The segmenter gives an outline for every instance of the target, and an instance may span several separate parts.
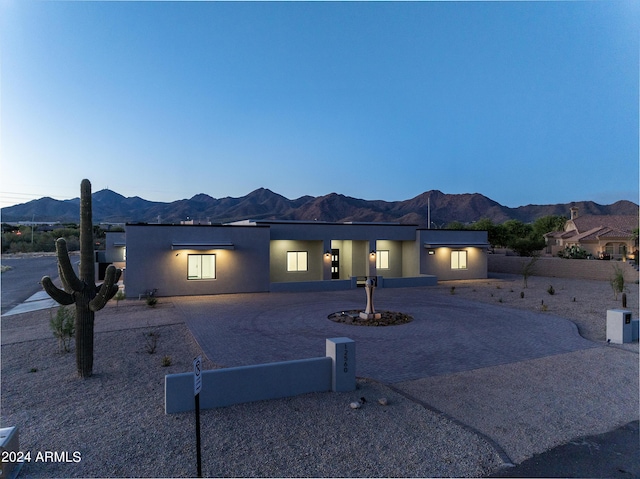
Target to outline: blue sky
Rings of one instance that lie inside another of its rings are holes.
[[[78,196],[81,178],[90,178],[94,191],[107,187],[124,195],[169,202],[203,192],[217,198],[242,196],[262,186],[290,198],[335,192],[363,199],[406,200],[432,188],[448,193],[481,193],[507,206],[592,200],[606,205],[622,198],[638,202],[639,62],[640,1],[555,2],[61,2],[0,0],[1,52],[1,158],[0,199],[3,207],[49,195],[60,200]]]

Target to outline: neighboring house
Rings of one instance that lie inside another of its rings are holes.
[[[367,276],[377,278],[377,287],[396,287],[434,285],[438,280],[487,278],[487,232],[481,231],[426,230],[416,226],[386,223],[343,223],[248,220],[224,225],[188,225],[126,224],[126,256],[122,240],[107,241],[107,257],[126,260],[126,276],[125,285],[128,297],[134,297],[156,289],[159,296],[220,294],[227,293],[280,291],[314,291],[348,289],[361,285]]]
[[[626,259],[632,256],[638,248],[637,238],[633,239],[633,231],[638,228],[639,216],[619,215],[590,215],[578,216],[578,209],[574,207],[571,211],[571,217],[565,224],[563,230],[549,233],[545,235],[547,246],[547,253],[555,255],[567,247],[577,246],[585,250],[595,258],[606,259]]]

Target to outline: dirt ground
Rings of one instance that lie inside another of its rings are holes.
[[[622,294],[615,294],[609,282],[601,281],[533,276],[528,278],[526,288],[522,276],[503,274],[490,274],[490,278],[483,280],[441,281],[435,289],[442,294],[453,294],[469,300],[500,304],[505,306],[547,313],[572,320],[576,324],[581,335],[587,339],[595,341],[606,341],[606,314],[608,309],[622,309]],[[625,285],[624,291],[627,303],[626,309],[631,310],[633,319],[639,318],[639,286],[637,282]]]

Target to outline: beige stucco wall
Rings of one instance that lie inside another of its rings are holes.
[[[539,276],[574,278],[608,281],[612,278],[615,265],[623,270],[626,281],[632,283],[638,280],[639,276],[637,271],[627,262],[617,261],[565,259],[554,257],[540,257],[536,264],[533,274]],[[498,273],[521,274],[523,265],[532,258],[513,256],[507,256],[499,254],[489,255],[488,266],[490,272]]]
[[[401,241],[377,240],[376,243],[376,251],[384,250],[389,251],[389,269],[377,269],[377,275],[391,278],[396,277],[403,277],[403,250]]]
[[[423,274],[436,275],[439,281],[448,280],[473,279],[481,279],[487,277],[487,257],[486,253],[482,248],[472,247],[457,248],[445,247],[432,248],[433,255],[426,254],[425,259]],[[467,251],[467,269],[451,269],[451,253],[454,251]]]
[[[324,265],[324,260],[323,241],[285,240],[272,240],[270,243],[270,282],[308,281],[318,281],[323,279]],[[308,271],[287,271],[287,251],[304,251],[308,252]]]

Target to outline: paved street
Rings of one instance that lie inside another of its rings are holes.
[[[57,277],[57,261],[56,257],[52,255],[47,256],[25,257],[16,257],[10,258],[3,256],[1,262],[2,266],[10,266],[11,269],[1,274],[1,313],[3,314],[23,302],[37,292],[42,291],[39,282],[43,276],[48,275],[54,278]]]

